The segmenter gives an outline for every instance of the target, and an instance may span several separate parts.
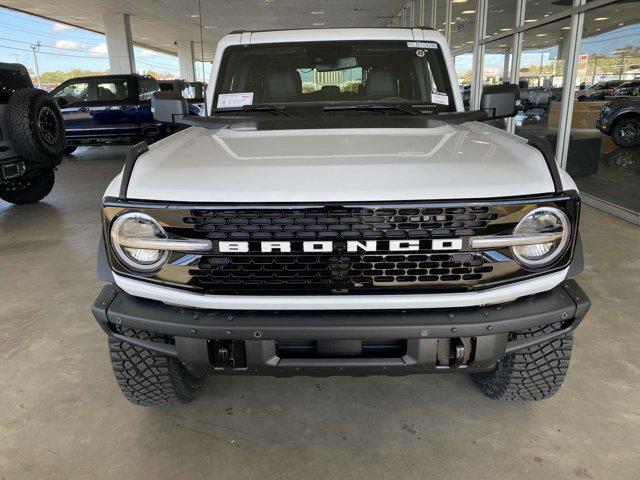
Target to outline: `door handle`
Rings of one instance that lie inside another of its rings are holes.
[[[131,106],[127,105],[120,105],[118,108],[121,110],[128,110],[132,108]]]
[[[81,107],[80,106],[79,111],[84,112],[88,112],[89,110],[89,108],[87,107]]]

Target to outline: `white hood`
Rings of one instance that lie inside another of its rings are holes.
[[[253,203],[272,202],[328,202],[477,199],[548,193],[554,190],[549,170],[540,152],[526,144],[525,140],[480,123],[470,122],[460,125],[445,125],[433,128],[395,128],[299,130],[236,130],[225,128],[218,130],[193,127],[152,145],[149,152],[138,158],[128,188],[128,198],[160,201]]]

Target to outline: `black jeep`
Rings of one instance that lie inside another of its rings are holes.
[[[51,190],[54,184],[54,168],[62,162],[65,137],[62,117],[56,102],[46,91],[34,88],[27,69],[21,64],[0,63],[0,198],[14,204],[27,204],[36,202],[44,198]]]

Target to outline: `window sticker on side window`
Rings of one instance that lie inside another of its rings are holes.
[[[438,44],[434,42],[407,42],[407,48],[428,49],[438,49]]]
[[[445,105],[449,105],[449,102],[448,95],[447,95],[443,93],[435,92],[431,94],[431,100],[434,104]]]
[[[252,91],[248,93],[241,93],[221,94],[220,93],[218,97],[217,108],[236,108],[241,107],[247,105],[252,105],[254,95]]]

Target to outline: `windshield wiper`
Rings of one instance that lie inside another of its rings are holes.
[[[290,114],[285,111],[286,107],[285,106],[263,105],[246,105],[241,107],[221,108],[215,109],[213,113],[238,112],[267,112],[275,114],[280,114],[286,116],[290,116]]]
[[[323,111],[330,111],[353,110],[394,110],[406,113],[412,115],[416,115],[419,113],[412,110],[397,105],[387,104],[348,104],[344,105],[327,105],[323,107]]]

